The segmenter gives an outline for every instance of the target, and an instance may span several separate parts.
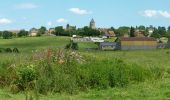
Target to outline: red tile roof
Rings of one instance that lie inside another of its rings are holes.
[[[151,37],[124,37],[119,39],[122,41],[156,41],[156,39]]]

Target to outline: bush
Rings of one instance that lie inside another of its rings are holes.
[[[0,50],[0,53],[3,52],[1,48]]]
[[[10,49],[12,48],[0,48],[0,53],[4,52],[9,53],[13,53],[11,52],[15,53],[19,53],[19,52],[18,48]]]
[[[16,35],[19,37],[28,36],[28,31],[22,30]]]
[[[12,32],[4,31],[2,35],[3,39],[11,39],[13,35]]]
[[[67,49],[78,50],[78,43],[76,43],[72,41],[70,41],[70,43],[66,45],[65,49]]]
[[[36,78],[36,74],[34,68],[34,66],[32,65],[28,66],[22,65],[17,71],[17,75],[18,77],[16,81],[14,83],[19,89],[23,91],[26,90],[33,89],[35,84],[34,81],[35,83]]]
[[[12,49],[10,48],[7,48],[6,47],[5,52],[9,53],[12,53]]]
[[[19,52],[18,48],[14,48],[13,51],[13,53],[19,53]]]

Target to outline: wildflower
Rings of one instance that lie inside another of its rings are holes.
[[[64,64],[64,60],[60,59],[58,63],[60,64]]]

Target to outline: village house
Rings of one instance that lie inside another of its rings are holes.
[[[124,38],[120,38],[121,50],[132,50],[147,49],[156,49],[157,47],[157,43],[156,39],[148,37],[130,37],[126,38],[128,37],[122,37]]]
[[[29,32],[29,36],[37,36],[38,33],[38,29],[34,28],[32,28]]]
[[[107,38],[115,37],[116,36],[114,32],[115,31],[113,31],[109,29],[103,28],[99,28],[98,30],[103,33],[105,34],[103,36]]]
[[[145,31],[143,30],[136,29],[135,32],[135,37],[145,37]]]

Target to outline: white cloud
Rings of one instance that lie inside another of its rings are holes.
[[[63,18],[61,18],[56,21],[59,23],[66,23],[69,22],[65,19]]]
[[[170,13],[166,11],[158,11],[160,15],[166,18],[170,18]]]
[[[93,12],[89,11],[83,9],[77,8],[71,8],[68,10],[76,14],[82,15],[91,14]]]
[[[50,22],[47,22],[47,24],[48,26],[52,26],[52,22],[48,21]]]
[[[31,3],[21,3],[23,4],[19,4],[15,6],[15,8],[20,9],[34,9],[38,7],[38,5]]]
[[[0,18],[0,24],[9,24],[13,22],[9,19],[5,18]]]
[[[142,14],[143,16],[151,18],[154,17],[159,17],[170,18],[170,13],[168,11],[156,10],[145,10]]]

